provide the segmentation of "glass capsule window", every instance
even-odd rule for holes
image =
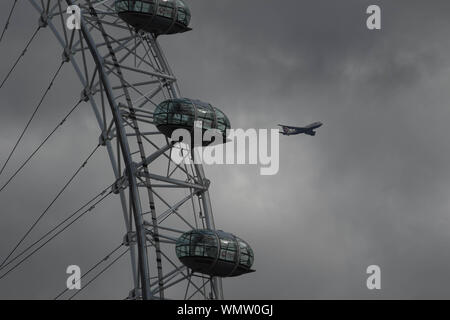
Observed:
[[[197,105],[197,119],[198,121],[202,121],[203,127],[206,130],[215,128],[215,112],[212,106],[203,104],[204,105],[198,104]]]
[[[174,13],[174,7],[173,3],[169,2],[163,2],[159,5],[157,14],[160,16],[168,18],[172,18],[172,17]]]
[[[167,112],[167,117],[166,122],[175,125],[186,126],[190,127],[194,125],[195,115],[192,106],[188,103],[181,101],[175,100],[167,104],[168,107]]]
[[[218,246],[216,237],[214,233],[209,231],[205,231],[191,232],[184,234],[178,239],[176,247],[176,253],[179,258],[188,257],[205,257],[209,258],[216,259],[217,255]]]
[[[221,130],[219,131],[224,131],[232,127],[229,120],[225,114],[220,110],[214,107],[217,119],[217,129]]]
[[[220,255],[219,259],[229,262],[235,262],[236,260],[237,253],[235,250],[231,249],[221,249]]]
[[[154,5],[153,3],[143,2],[142,5],[142,12],[147,13],[153,13],[154,11]]]
[[[168,100],[160,104],[154,111],[154,122],[157,127],[171,126],[181,128],[185,128],[190,130],[194,128],[194,121],[201,121],[204,130],[217,129],[225,135],[226,134],[226,130],[231,128],[230,122],[224,113],[208,104],[197,100],[183,99],[175,99],[171,100]]]
[[[232,235],[221,232],[217,232],[220,238],[220,252],[219,259],[229,262],[236,262],[238,252],[236,251],[238,250],[237,245],[237,238],[234,238]]]
[[[136,3],[134,5],[133,11],[135,11],[142,12],[143,4],[144,3],[140,1],[136,1]]]
[[[240,244],[240,262],[238,262],[242,265],[250,268],[253,264],[254,260],[254,256],[253,251],[248,244],[241,240],[240,240],[239,246]]]
[[[153,14],[154,12],[155,5],[154,1],[150,0],[144,1],[135,0],[137,1],[131,0],[119,0],[121,1],[116,1],[115,5],[116,11],[120,12],[127,11],[137,12],[148,13]]]
[[[155,123],[167,123],[168,114],[167,112],[169,103],[165,101],[166,102],[162,102],[155,111],[154,114],[154,119]]]
[[[185,9],[181,9],[181,7],[178,11],[177,21],[185,25],[189,25],[190,21],[190,16]]]
[[[116,1],[115,4],[115,8],[117,12],[125,11],[128,10],[128,1]]]
[[[190,22],[191,16],[190,10],[184,2],[180,0],[170,0],[166,1],[160,1],[156,14],[156,15],[167,18],[172,19],[176,18],[176,22],[180,23],[186,26],[188,26]],[[155,15],[156,0],[116,0],[115,7],[117,12],[123,12],[127,11],[143,13]]]
[[[177,21],[187,26],[188,25],[189,25],[191,17],[191,13],[187,5],[182,2],[181,0],[177,0],[177,6],[178,10]]]

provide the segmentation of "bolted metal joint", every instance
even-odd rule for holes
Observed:
[[[171,82],[166,79],[162,79],[161,82],[162,87],[167,88],[171,85]]]
[[[65,46],[63,53],[62,52],[62,57],[63,61],[67,63],[68,62],[70,62],[71,58],[71,57],[73,54],[72,50],[70,48],[66,47]]]
[[[96,16],[96,12],[94,8],[92,7],[90,7],[89,10],[89,14],[94,17]]]
[[[132,174],[136,176],[139,176],[139,172],[141,171],[139,169],[141,166],[142,165],[135,162],[132,162],[131,164]]]
[[[203,179],[204,184],[203,182],[203,184],[206,189],[209,190],[211,183],[211,181],[210,180],[205,178],[206,179]]]
[[[136,244],[136,233],[134,232],[128,232],[124,237],[123,244],[128,247],[129,247]]]
[[[111,137],[109,137],[106,131],[103,131],[99,138],[99,144],[102,146],[106,146],[107,141],[111,140]]]
[[[121,114],[125,114],[129,115],[130,113],[128,105],[125,104],[121,102],[119,102],[118,105],[119,109],[121,113]]]
[[[48,14],[44,11],[41,15],[38,22],[40,28],[46,28],[48,25],[48,18],[49,20]]]
[[[92,92],[90,88],[88,87],[87,87],[81,92],[81,96],[80,96],[82,101],[87,102],[89,101],[92,95]]]
[[[128,295],[127,300],[142,300],[142,291],[143,290],[135,288],[137,289],[134,289],[129,292],[129,297]]]
[[[136,32],[145,40],[147,40],[149,38],[147,32],[146,32],[143,30],[135,28],[135,30],[137,30]]]
[[[198,181],[196,181],[196,184],[199,184],[203,186],[205,188],[196,191],[195,194],[196,195],[200,197],[206,192],[208,191],[211,184],[211,181],[208,179],[204,178],[203,181],[203,183],[201,183]]]
[[[112,191],[114,194],[118,194],[123,190],[125,190],[128,186],[128,178],[125,176],[123,176],[116,181],[112,187]]]

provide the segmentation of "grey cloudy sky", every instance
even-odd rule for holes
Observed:
[[[404,0],[390,1],[342,0],[246,0],[240,1],[190,0],[193,32],[162,38],[161,43],[178,78],[183,95],[213,102],[229,116],[235,128],[273,128],[279,123],[299,125],[319,120],[325,123],[316,137],[281,137],[280,173],[275,176],[259,176],[259,168],[250,166],[206,167],[207,176],[212,180],[211,192],[216,225],[249,241],[256,253],[255,273],[224,282],[225,295],[229,298],[301,299],[398,298],[450,298],[450,211],[450,141],[447,137],[450,117],[450,77],[449,2],[445,0]],[[4,256],[40,210],[44,208],[63,182],[97,143],[98,129],[87,106],[75,115],[57,138],[52,139],[46,149],[0,197],[0,256]],[[116,213],[117,201],[110,201],[87,220],[83,220],[60,241],[56,242],[14,274],[0,281],[0,298],[51,298],[65,286],[65,266],[75,261],[86,267],[121,241],[124,228]],[[60,50],[49,32],[44,32],[0,94],[0,159],[2,163],[60,59]],[[81,89],[67,67],[30,130],[13,163],[0,179],[2,181],[77,99]],[[110,181],[111,174],[106,154],[99,154],[39,230],[58,221],[57,212],[73,209]],[[22,3],[0,48],[0,74],[4,75],[35,26],[36,16],[27,3]],[[82,297],[124,298],[132,285],[123,270],[130,266],[124,260]],[[382,31],[368,31],[365,25],[366,7],[378,3],[382,9]],[[366,267],[374,263],[382,268],[382,291],[373,292],[366,289]],[[10,4],[2,0],[0,21],[4,21]]]

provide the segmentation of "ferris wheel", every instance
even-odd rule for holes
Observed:
[[[61,62],[52,77],[49,85],[7,158],[0,160],[0,192],[7,188],[23,168],[70,117],[81,104],[89,103],[99,128],[99,136],[93,138],[99,143],[44,211],[34,215],[30,227],[8,254],[0,259],[0,281],[43,247],[101,203],[111,197],[119,197],[120,203],[116,217],[124,220],[126,232],[118,237],[122,243],[82,275],[84,282],[89,284],[104,273],[113,264],[124,256],[130,256],[133,282],[127,299],[223,299],[222,279],[252,272],[254,255],[251,248],[246,242],[230,233],[216,230],[209,192],[210,181],[206,178],[202,165],[195,163],[196,151],[187,144],[171,137],[175,130],[184,129],[192,133],[199,120],[205,129],[215,129],[225,137],[231,125],[225,113],[208,103],[182,96],[175,77],[158,41],[159,36],[188,32],[191,14],[187,5],[182,0],[26,0],[36,14],[37,27],[19,56],[0,84],[0,91],[23,58],[29,54],[28,49],[39,32],[51,32],[62,49]],[[8,179],[2,174],[40,108],[62,69],[69,66],[81,85],[81,96],[62,120]],[[111,184],[31,245],[24,248],[25,240],[96,152],[107,152],[112,167]],[[3,41],[18,1],[14,0],[0,40]],[[57,299],[72,298],[78,295],[66,289],[56,296]],[[174,161],[175,152],[182,161]]]

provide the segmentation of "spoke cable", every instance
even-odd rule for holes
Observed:
[[[18,0],[14,0],[14,2],[9,14],[5,25],[0,37],[0,44],[2,40],[9,26],[10,22],[12,16]]]
[[[103,259],[98,262],[80,277],[76,282],[77,283],[81,281],[83,279],[94,270],[103,263],[110,259],[112,255],[116,253],[124,244],[123,243],[106,255]],[[69,291],[69,288],[67,288],[64,290],[56,296],[53,300],[57,300],[68,291]]]
[[[1,268],[23,242],[26,238],[37,225],[46,214],[53,205],[59,198],[75,178],[79,173],[87,164],[88,162],[99,148],[101,144],[98,144],[82,164],[70,178],[67,182],[48,206],[35,221],[20,240],[13,249],[3,261],[0,265]]]
[[[127,254],[130,249],[128,247],[124,252],[115,259],[103,269],[84,286],[69,298],[68,300],[71,300],[85,289],[93,282],[97,279],[110,268],[119,260],[126,254]]]
[[[106,198],[114,192],[111,191],[108,193],[91,206],[90,208],[86,210],[62,229],[34,250],[24,258],[21,260],[6,272],[4,274],[0,276],[0,280],[4,279],[6,276],[16,269],[46,245],[52,240],[71,226],[77,221],[85,215],[90,212],[101,202]]]
[[[30,155],[14,173],[8,180],[0,189],[1,193],[7,186],[17,175],[29,162],[38,152],[45,144],[56,132],[67,120],[70,116],[78,107],[81,104],[82,100],[80,100],[69,112],[63,119],[47,136]]]
[[[54,82],[56,78],[60,72],[64,63],[64,61],[63,61],[58,68],[51,81],[48,87],[44,93],[41,99],[27,123],[11,151],[5,162],[0,170],[0,177],[3,172],[22,139],[29,127],[32,121],[36,115],[42,104],[45,98],[52,87]],[[12,178],[0,189],[0,193],[12,179]]]
[[[29,47],[35,38],[38,32],[41,28],[39,25],[38,27],[35,31],[30,39],[27,43],[25,48],[19,56],[15,62],[12,67],[3,80],[0,86],[0,90],[1,89],[9,78],[12,73],[17,66],[20,61],[25,55]]]
[[[26,253],[36,245],[56,230],[63,225],[89,205],[97,199],[105,194],[111,186],[109,186],[106,188],[79,208],[65,219],[42,236],[37,240],[30,245],[25,249],[18,254],[13,258],[11,259],[1,267],[0,266],[0,271],[1,271],[11,264]]]

